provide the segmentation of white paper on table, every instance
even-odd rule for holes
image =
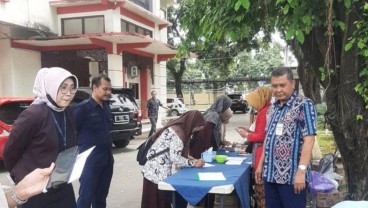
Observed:
[[[226,163],[226,165],[241,165],[243,161],[243,160],[247,159],[243,157],[229,157],[227,158],[228,160]]]
[[[90,155],[92,151],[95,147],[95,146],[92,147],[79,154],[78,155],[75,162],[74,166],[69,179],[68,183],[70,183],[80,178],[81,175],[87,159],[89,155]]]
[[[242,161],[238,161],[234,160],[230,161],[230,160],[226,162],[226,165],[241,165],[242,163]]]
[[[214,165],[208,163],[204,163],[206,164],[202,167],[213,167]]]
[[[201,181],[222,181],[226,180],[226,179],[222,172],[198,172],[198,179]]]
[[[246,157],[227,157],[227,160],[230,161],[242,161],[246,159]]]

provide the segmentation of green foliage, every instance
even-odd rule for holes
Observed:
[[[356,30],[354,36],[350,38],[348,42],[343,42],[347,39],[340,39],[338,44],[334,42],[332,48],[341,45],[346,52],[353,48],[359,52],[359,56],[363,57],[364,65],[360,65],[359,84],[355,89],[362,97],[365,102],[368,110],[368,17],[368,4],[366,1],[356,0],[323,1],[317,0],[270,0],[266,1],[260,0],[253,1],[237,0],[216,1],[208,0],[183,0],[183,7],[186,8],[181,23],[187,34],[183,47],[190,48],[194,46],[200,49],[204,49],[216,42],[228,41],[233,42],[242,43],[249,48],[255,48],[259,47],[257,38],[257,34],[261,31],[266,35],[262,36],[265,41],[270,40],[270,35],[276,28],[282,32],[284,39],[292,41],[296,40],[302,45],[313,30],[318,32],[311,36],[316,37],[316,34],[327,36],[332,36],[335,42],[337,35],[345,34],[350,12],[353,12],[359,15],[360,20],[355,22]],[[336,69],[340,63],[334,63],[334,66],[320,66],[321,80],[323,83],[331,73],[330,68],[333,67]],[[343,54],[335,54],[334,57],[339,56],[344,57]],[[331,62],[333,56],[328,56]],[[320,40],[326,42],[323,38],[328,38],[324,37]],[[326,45],[320,48],[326,47],[330,47]],[[325,55],[325,51],[320,52]]]
[[[268,45],[264,45],[260,48],[258,50],[254,50],[254,56],[252,52],[243,51],[239,53],[236,58],[233,59],[234,63],[230,68],[231,71],[230,76],[233,77],[247,77],[245,76],[254,77],[261,77],[259,76],[268,77],[272,67],[278,67],[282,65],[282,59],[280,52],[284,51],[284,47],[278,44],[270,44]]]
[[[326,78],[326,72],[324,71],[326,71],[324,67],[319,67],[319,70],[321,74],[321,79],[323,82]]]
[[[358,52],[363,58],[363,66],[359,74],[360,79],[360,83],[357,84],[354,89],[357,93],[361,95],[366,105],[364,109],[368,109],[368,23],[367,25],[368,19],[368,1],[361,5],[362,15],[361,13],[362,20],[355,22],[355,26],[359,29],[354,32],[354,37],[350,38],[349,42],[345,46],[345,51],[350,51],[355,45],[358,51]],[[346,8],[350,8],[351,4],[351,0],[346,0],[344,1]],[[363,120],[363,115],[357,115],[356,118],[358,120]]]

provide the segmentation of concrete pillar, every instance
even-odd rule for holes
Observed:
[[[123,62],[122,57],[121,55],[109,54],[108,55],[108,75],[111,80],[112,87],[123,87]]]

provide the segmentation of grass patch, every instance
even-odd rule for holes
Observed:
[[[336,149],[336,146],[332,132],[331,133],[330,129],[328,134],[325,133],[325,128],[329,129],[329,126],[325,124],[325,120],[324,115],[326,111],[326,105],[327,104],[323,103],[321,104],[317,104],[316,106],[318,118],[317,123],[318,134],[317,135],[318,142],[321,150],[322,156],[331,153],[335,153]]]
[[[336,146],[334,141],[333,136],[331,132],[328,134],[323,133],[325,132],[319,132],[317,136],[318,142],[319,145],[321,150],[322,156],[323,156],[330,153],[335,153],[336,149]]]

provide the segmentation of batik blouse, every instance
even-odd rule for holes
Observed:
[[[156,184],[163,180],[172,174],[172,168],[173,164],[179,167],[194,167],[196,160],[194,159],[188,159],[182,156],[182,151],[184,147],[183,142],[175,131],[170,127],[165,129],[157,139],[148,152],[146,157],[149,157],[155,153],[169,148],[170,150],[147,161],[142,170],[143,176],[148,180]]]

